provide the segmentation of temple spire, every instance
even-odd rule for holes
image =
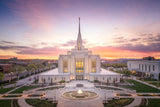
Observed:
[[[82,41],[80,28],[80,16],[79,18],[79,29],[77,41],[77,46],[78,50],[81,50],[82,45]]]
[[[81,37],[80,25],[80,16],[79,18],[79,33]]]

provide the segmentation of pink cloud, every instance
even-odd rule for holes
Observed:
[[[41,28],[47,31],[48,30],[52,28],[52,23],[51,23],[53,19],[51,16],[51,15],[48,14],[46,9],[45,8],[45,1],[43,0],[38,0],[38,3],[37,1],[29,0],[16,0],[12,2],[9,2],[8,5],[10,7],[11,11],[12,11],[17,15],[30,26],[31,26],[33,30],[40,28]]]

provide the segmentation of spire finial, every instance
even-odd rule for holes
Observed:
[[[80,16],[79,18],[79,28],[77,41],[77,46],[78,50],[81,50],[82,45],[82,41],[80,28]]]
[[[80,30],[80,16],[79,19],[79,33],[81,33]]]

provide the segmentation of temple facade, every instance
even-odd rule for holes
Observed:
[[[58,67],[58,71],[61,73],[70,73],[72,78],[78,80],[89,79],[89,73],[99,73],[100,71],[100,56],[98,55],[92,55],[92,53],[90,50],[89,52],[87,48],[84,48],[82,39],[80,29],[80,18],[79,21],[79,30],[78,34],[77,43],[75,47],[75,48],[70,51],[67,52],[67,55],[61,55],[59,56],[58,65],[59,65]]]
[[[77,42],[75,47],[69,51],[68,51],[66,55],[59,55],[58,64],[58,70],[57,68],[53,70],[49,71],[46,72],[39,75],[39,83],[51,83],[58,82],[62,80],[68,81],[75,80],[87,80],[91,81],[98,80],[104,82],[110,82],[108,83],[116,82],[120,82],[121,75],[107,70],[101,68],[100,60],[100,56],[98,55],[93,55],[91,51],[87,51],[89,50],[83,46],[83,44],[80,27],[80,17],[79,20],[79,26]]]

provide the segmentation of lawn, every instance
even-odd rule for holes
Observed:
[[[146,107],[160,107],[160,99],[148,99],[148,106]]]
[[[134,99],[132,98],[123,98],[119,99],[109,100],[108,103],[105,104],[104,102],[104,107],[122,107],[128,105],[132,102],[133,102]]]
[[[30,105],[34,106],[35,107],[56,107],[58,105],[51,102],[53,101],[49,101],[37,99],[26,99],[26,102]]]
[[[9,88],[6,88],[0,89],[0,94],[3,94],[15,88],[13,87]]]
[[[11,100],[0,100],[0,107],[11,107]]]
[[[160,82],[146,82],[148,83],[158,87],[160,87]]]
[[[96,86],[96,88],[99,88],[109,90],[121,90],[121,89],[109,87],[101,86]]]
[[[134,80],[125,80],[129,82],[129,83],[133,83],[135,85],[133,86],[127,86],[124,88],[129,88],[135,90],[137,91],[135,92],[143,92],[146,93],[144,92],[149,93],[150,92],[155,93],[159,93],[160,91],[160,90],[149,86],[141,83]]]
[[[17,93],[21,93],[25,90],[28,90],[39,87],[37,86],[26,86],[19,88],[16,90],[10,93],[14,94]]]
[[[38,91],[52,90],[62,88],[64,88],[64,86],[60,86],[58,87],[52,87],[40,89]]]

